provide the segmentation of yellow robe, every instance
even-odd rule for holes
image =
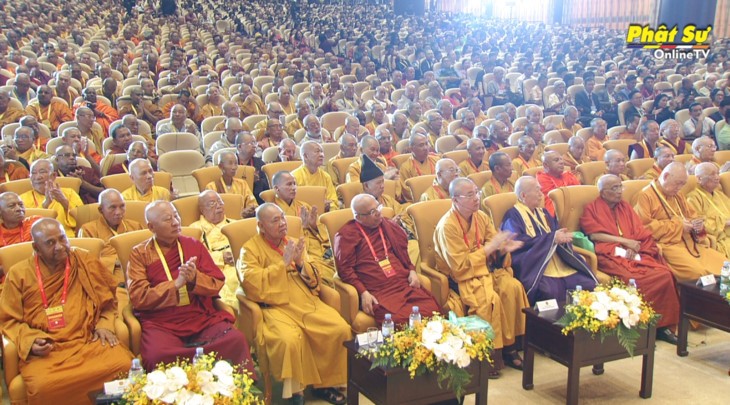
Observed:
[[[708,234],[716,237],[716,244],[715,249],[721,253],[726,257],[730,257],[730,229],[726,225],[730,217],[730,200],[719,187],[711,195],[698,185],[692,192],[688,193],[687,198],[689,204],[696,212],[701,213],[705,217],[704,227]]]
[[[658,179],[660,175],[662,170],[655,164],[646,172],[639,178],[643,179],[647,179],[654,180]]]
[[[504,183],[500,183],[497,179],[493,177],[483,185],[482,189],[482,197],[484,198],[488,197],[492,195],[504,193],[513,192],[515,187],[515,174],[513,171],[513,176],[507,179]]]
[[[523,286],[512,274],[510,253],[498,258],[496,253],[487,257],[483,247],[497,232],[487,214],[477,210],[473,215],[471,225],[452,208],[437,224],[434,234],[434,250],[436,254],[436,268],[458,284],[459,294],[451,290],[448,302],[451,309],[463,313],[463,305],[468,306],[468,315],[476,314],[491,324],[495,332],[495,349],[514,344],[515,337],[525,334],[525,318],[521,310],[529,305]],[[462,225],[466,233],[462,232]]]
[[[295,179],[298,186],[320,186],[326,188],[325,199],[331,203],[331,209],[337,209],[339,205],[337,193],[331,178],[329,174],[325,172],[322,168],[318,168],[317,173],[312,174],[303,163],[302,165],[291,172],[291,174]],[[317,213],[320,215],[324,213]]]
[[[687,204],[687,201],[682,193],[677,194],[674,198],[667,198],[655,180],[640,193],[635,209],[641,218],[643,223],[652,233],[670,267],[679,281],[691,281],[708,274],[719,274],[726,259],[724,255],[709,247],[706,239],[700,243],[695,243],[688,233],[683,232],[683,218],[689,220],[697,217],[693,208]],[[664,205],[659,196],[668,202]],[[656,184],[656,189],[651,186]]]
[[[347,367],[346,352],[341,343],[351,338],[350,328],[337,311],[320,300],[317,283],[321,281],[305,256],[302,272],[310,278],[311,284],[305,283],[294,266],[285,267],[281,253],[273,249],[261,235],[256,235],[243,245],[238,263],[239,272],[244,292],[249,299],[267,305],[262,311],[263,319],[261,328],[256,334],[256,346],[261,349],[258,355],[267,357],[270,371],[277,380],[291,379],[303,386],[313,384],[318,387],[343,385],[347,380]],[[278,248],[283,252],[283,242]]]
[[[242,179],[234,178],[230,187],[226,186],[222,178],[220,180],[208,183],[205,188],[207,190],[213,190],[219,193],[232,194],[237,194],[242,196],[244,201],[244,208],[253,207],[257,207],[258,205],[253,193],[248,185],[248,183]]]
[[[512,161],[512,168],[517,174],[519,176],[523,175],[523,172],[529,169],[540,166],[542,165],[540,160],[538,158],[537,149],[530,159],[526,161],[522,156],[519,156]]]
[[[327,172],[330,176],[332,180],[333,185],[335,186],[339,185],[339,172],[333,164],[334,160],[345,158],[340,151],[337,155],[331,158],[327,162]]]
[[[236,297],[236,292],[240,282],[236,270],[234,266],[225,264],[223,257],[224,252],[231,252],[229,241],[221,232],[221,228],[232,221],[226,218],[218,224],[214,224],[210,222],[201,215],[199,220],[189,225],[192,228],[200,229],[203,233],[203,242],[215,263],[221,270],[225,277],[225,283],[219,293],[221,300],[226,304],[234,308],[238,308],[238,301]]]
[[[360,175],[362,167],[362,161],[363,157],[362,156],[356,160],[349,165],[348,170],[346,176],[346,183],[355,182],[360,182]],[[386,161],[382,157],[378,157],[378,159],[374,162],[384,173],[389,169]]]
[[[70,211],[84,204],[79,196],[73,189],[65,188],[60,189],[68,201],[68,211],[65,211],[62,205],[54,199],[47,208],[57,212],[56,219],[63,225],[68,237],[75,237],[76,220],[70,215]],[[45,195],[33,190],[31,190],[24,193],[19,196],[26,208],[43,208],[42,205],[45,199]]]
[[[589,157],[591,161],[599,161],[603,160],[603,157],[607,150],[603,146],[603,141],[599,140],[592,135],[585,143],[585,154]]]
[[[50,155],[37,149],[34,145],[30,148],[22,153],[18,151],[17,156],[24,159],[28,162],[30,166],[35,160],[42,159],[46,159],[50,158]]]
[[[435,168],[436,163],[439,159],[439,157],[435,155],[428,155],[426,159],[423,163],[417,162],[415,158],[411,157],[402,163],[399,170],[400,184],[403,195],[407,201],[412,202],[413,200],[409,187],[407,187],[405,183],[407,179],[423,175],[436,175]]]
[[[117,255],[116,251],[109,242],[111,238],[119,234],[145,229],[141,224],[136,221],[127,219],[123,219],[115,231],[110,228],[103,216],[95,221],[84,224],[78,232],[78,237],[95,238],[102,239],[105,243],[104,247],[101,252],[100,261],[113,277],[118,284],[125,282],[125,275],[126,271],[122,270]]]
[[[425,191],[420,197],[419,201],[430,201],[442,199],[446,199],[450,198],[449,195],[448,190],[444,190],[438,183],[436,179],[434,179],[434,184]]]
[[[161,200],[170,201],[171,199],[169,190],[159,186],[153,186],[148,192],[143,195],[137,190],[136,186],[132,185],[131,187],[123,191],[122,195],[125,201],[141,201],[149,203],[157,200]]]
[[[468,177],[469,175],[490,170],[489,165],[488,159],[488,155],[486,153],[480,165],[476,166],[470,158],[468,158],[459,164],[458,166],[461,171],[461,177]]]

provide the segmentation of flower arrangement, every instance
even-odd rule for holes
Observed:
[[[436,315],[431,318],[426,318],[412,328],[407,328],[396,332],[382,344],[368,350],[365,355],[372,357],[372,368],[381,367],[391,368],[398,367],[408,370],[411,379],[430,372],[436,372],[439,388],[445,381],[447,388],[453,390],[457,397],[461,396],[465,385],[471,381],[471,375],[466,369],[473,359],[492,361],[490,355],[493,345],[492,340],[485,331],[468,331]]]
[[[726,292],[724,294],[724,298],[730,305],[730,290]]]
[[[123,398],[123,403],[144,405],[149,404],[222,405],[258,405],[264,403],[259,398],[259,393],[250,374],[240,366],[233,367],[227,362],[223,360],[216,361],[216,353],[210,353],[205,355],[193,364],[187,359],[179,360],[169,365],[162,364],[158,365],[157,369],[148,374],[140,376],[133,380]]]
[[[628,286],[616,278],[612,278],[607,285],[599,285],[592,291],[577,291],[573,296],[573,303],[565,306],[565,314],[555,323],[563,326],[562,333],[566,335],[575,330],[584,330],[594,335],[599,334],[602,342],[608,336],[616,335],[620,344],[633,356],[633,352],[640,334],[638,329],[645,329],[656,323],[660,317],[634,288]]]

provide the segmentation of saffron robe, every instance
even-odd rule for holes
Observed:
[[[697,217],[695,211],[689,206],[685,197],[681,192],[670,198],[666,197],[657,182],[654,181],[640,192],[635,208],[644,225],[649,229],[657,243],[661,248],[662,254],[679,281],[693,281],[704,275],[711,274],[719,274],[726,259],[724,255],[712,249],[708,246],[706,237],[701,243],[695,242],[689,233],[683,231],[683,218],[690,220]],[[651,186],[656,184],[656,189]],[[668,205],[661,200],[667,201]]]
[[[329,174],[321,168],[318,168],[315,173],[311,173],[303,163],[301,166],[293,170],[291,174],[295,179],[298,186],[318,186],[325,187],[325,199],[331,203],[331,209],[337,209],[339,205],[337,193],[331,178]],[[317,213],[321,215],[322,213]]]
[[[70,215],[70,211],[84,204],[79,196],[73,189],[67,188],[61,188],[62,192],[68,201],[68,210],[66,211],[60,203],[54,199],[47,208],[57,212],[56,219],[63,225],[68,237],[75,237],[74,229],[76,226],[76,219]],[[42,205],[46,195],[38,193],[33,188],[19,196],[26,208],[43,208]]]
[[[560,187],[579,185],[582,183],[570,172],[563,172],[560,177],[556,177],[544,171],[539,171],[536,176],[541,188],[541,190],[544,196],[544,206],[550,214],[551,216],[555,217],[555,209],[552,200],[548,196],[549,192]]]
[[[30,232],[32,225],[38,220],[43,218],[40,216],[35,215],[31,216],[28,216],[24,218],[18,227],[10,229],[6,228],[4,224],[0,222],[0,247],[3,247],[23,242],[32,241],[32,236]]]
[[[0,184],[9,181],[24,179],[29,178],[29,171],[24,166],[8,163],[6,163],[4,169],[4,174],[0,176]]]
[[[523,175],[524,171],[537,167],[542,166],[541,161],[537,157],[536,151],[529,160],[526,160],[520,155],[516,158],[512,160],[512,165],[513,171],[517,173],[518,177]]]
[[[223,258],[225,252],[231,252],[231,248],[228,239],[221,233],[221,228],[232,221],[227,218],[217,224],[213,224],[201,215],[199,220],[188,225],[193,228],[200,229],[203,233],[203,242],[214,262],[223,273],[225,277],[225,283],[219,293],[222,301],[233,308],[238,308],[239,303],[236,297],[236,291],[240,284],[236,270],[234,266],[226,264]]]
[[[676,145],[669,140],[665,138],[661,137],[658,142],[660,145],[669,147],[673,151],[675,155],[684,154],[692,154],[691,148],[688,148],[685,140],[678,138],[678,142]]]
[[[591,161],[585,153],[580,159],[576,159],[570,152],[567,152],[562,156],[567,170],[571,172],[574,176],[578,177],[578,173],[576,169],[578,165]]]
[[[687,200],[689,204],[695,212],[702,213],[705,219],[704,224],[705,230],[716,239],[716,244],[715,249],[721,253],[726,257],[730,257],[730,229],[725,225],[730,219],[730,200],[719,187],[711,194],[706,191],[698,184],[697,187],[687,195]]]
[[[163,253],[173,280],[168,280],[160,257],[156,251],[153,237],[133,247],[127,271],[128,294],[136,315],[142,325],[141,354],[145,369],[149,371],[161,362],[170,363],[179,357],[193,358],[196,348],[188,344],[196,342],[195,346],[202,346],[206,353],[216,352],[220,358],[230,360],[235,364],[243,364],[247,370],[253,371],[253,364],[245,336],[234,327],[235,317],[228,312],[216,309],[214,302],[224,284],[224,276],[202,243],[191,238],[180,236],[178,240],[181,246],[184,257],[180,257],[176,246]],[[173,283],[178,275],[180,265],[192,257],[197,257],[196,263],[197,271],[194,283],[187,283],[186,287],[190,305],[178,306],[180,300],[178,290]]]
[[[141,224],[136,221],[127,219],[123,219],[116,230],[112,230],[102,215],[97,220],[84,224],[78,232],[78,237],[97,238],[101,239],[106,243],[100,253],[100,260],[106,269],[113,277],[117,284],[125,282],[125,276],[118,259],[116,250],[111,245],[109,241],[112,237],[123,233],[145,229]]]
[[[420,197],[419,201],[430,201],[442,199],[448,199],[450,198],[448,190],[444,190],[438,183],[437,179],[434,179],[432,186],[427,189]]]
[[[657,145],[652,146],[647,143],[643,138],[641,141],[636,143],[629,146],[628,155],[630,159],[634,152],[637,156],[631,159],[649,158],[653,158],[655,149],[656,149]]]
[[[486,198],[492,195],[511,192],[514,192],[516,177],[517,177],[515,172],[512,172],[513,176],[505,180],[505,182],[501,183],[493,176],[486,182],[482,188],[482,197]]]
[[[599,161],[603,160],[604,154],[606,153],[606,149],[603,146],[603,142],[606,140],[598,140],[595,136],[591,136],[585,143],[585,154],[589,157],[591,161]]]
[[[477,315],[491,324],[495,332],[494,344],[497,349],[513,344],[516,336],[525,334],[525,319],[522,309],[530,306],[522,284],[513,277],[510,254],[500,255],[498,251],[487,257],[483,248],[484,244],[497,234],[488,215],[481,211],[474,212],[470,225],[453,207],[439,220],[434,233],[434,247],[437,270],[448,276],[451,289],[448,301],[449,307],[460,315]]]
[[[295,266],[285,266],[283,260],[284,240],[278,248],[278,253],[262,235],[255,235],[242,247],[238,264],[242,287],[248,299],[262,304],[263,322],[255,334],[259,356],[265,357],[269,365],[269,370],[277,380],[293,379],[302,386],[313,384],[317,387],[330,387],[344,384],[347,380],[347,355],[342,343],[351,338],[350,327],[335,309],[322,302],[319,297],[319,285],[321,278],[309,261],[305,249],[303,265],[301,271],[310,280],[306,283]]]
[[[95,120],[102,128],[105,137],[112,136],[109,132],[110,124],[120,119],[119,114],[116,109],[110,106],[100,102],[96,104],[96,110],[97,110],[105,115],[104,117],[95,116]],[[78,108],[82,106],[86,106],[86,102],[81,102],[83,103],[78,103],[73,106],[73,111],[74,115]],[[101,151],[101,148],[96,150]]]
[[[41,150],[45,150],[45,145],[41,148],[37,147],[34,143],[34,145],[24,152],[18,151],[17,155],[19,160],[22,158],[27,162],[29,167],[35,160],[42,159],[49,159],[50,155]],[[38,141],[35,142],[38,143]]]
[[[243,208],[253,207],[257,207],[258,203],[246,181],[238,178],[232,178],[232,183],[230,187],[226,185],[222,177],[217,181],[208,183],[205,188],[207,190],[213,190],[221,194],[237,194],[242,196],[244,203]]]
[[[36,118],[38,122],[46,125],[52,133],[55,133],[61,123],[74,120],[72,112],[69,106],[65,102],[57,101],[51,101],[49,105],[45,106],[41,106],[36,99],[29,103],[25,110],[26,115],[30,115]]]
[[[161,200],[170,201],[171,199],[169,190],[162,187],[153,185],[151,189],[145,194],[141,194],[136,187],[133,185],[127,189],[122,192],[122,196],[125,201],[141,201],[149,203],[153,202],[157,200]]]
[[[655,163],[650,169],[641,176],[642,179],[646,179],[655,180],[659,178],[662,171]]]
[[[81,250],[72,249],[69,253],[69,277],[67,295],[63,313],[65,327],[49,331],[47,318],[41,297],[36,274],[35,256],[30,257],[14,266],[8,274],[0,301],[0,322],[4,335],[18,347],[20,373],[27,390],[29,404],[74,404],[89,403],[88,392],[103,389],[104,383],[128,372],[133,356],[127,348],[121,345],[111,347],[107,344],[103,346],[99,340],[91,342],[95,330],[104,328],[114,333],[117,316],[117,303],[115,299],[115,285],[111,277],[93,255]],[[50,307],[60,305],[64,281],[64,271],[52,274],[40,259],[40,272]],[[52,340],[54,345],[49,354],[42,357],[31,354],[32,345],[36,338]]]
[[[435,155],[428,155],[424,162],[418,162],[413,156],[402,163],[399,169],[400,187],[402,194],[406,201],[413,202],[413,197],[411,194],[409,187],[407,187],[405,183],[408,178],[424,175],[436,175],[435,166],[436,162],[440,159]]]
[[[343,226],[335,236],[334,243],[335,258],[337,265],[338,274],[343,281],[354,286],[360,296],[367,290],[378,300],[379,304],[372,307],[376,322],[381,325],[386,313],[392,314],[393,321],[397,324],[407,324],[413,305],[419,306],[420,312],[428,317],[434,312],[441,312],[438,304],[430,293],[422,288],[412,288],[408,281],[410,270],[416,270],[409,257],[407,236],[400,226],[390,219],[384,218],[377,229],[361,226],[362,230],[368,237],[377,257],[376,259],[356,222],[352,220]],[[387,277],[378,262],[387,258],[392,266],[394,274]],[[378,228],[382,229],[384,240],[380,235]]]
[[[488,158],[488,154],[485,154],[480,164],[476,165],[470,157],[461,162],[458,166],[461,171],[461,177],[467,177],[472,174],[486,171],[490,170]]]
[[[600,270],[609,275],[617,277],[626,283],[633,278],[644,297],[662,317],[658,323],[658,328],[678,324],[679,303],[673,274],[660,254],[651,232],[642,225],[642,221],[627,201],[621,201],[613,209],[600,197],[591,203],[585,206],[580,222],[581,229],[589,236],[596,233],[603,233],[614,236],[619,236],[640,242],[641,246],[638,252],[641,260],[631,260],[615,255],[615,248],[624,246],[617,243],[593,241]]]

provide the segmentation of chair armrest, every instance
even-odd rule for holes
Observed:
[[[350,326],[357,315],[359,308],[359,295],[355,287],[342,281],[339,277],[334,277],[334,284],[337,291],[340,295],[341,303],[341,307],[339,311],[341,315]]]
[[[115,333],[121,344],[128,348],[130,347],[130,336],[129,329],[121,318],[117,317],[114,324],[115,329]]]
[[[598,268],[597,261],[597,257],[594,253],[587,250],[579,247],[573,246],[574,251],[580,255],[584,257],[589,267],[600,284],[609,282],[611,277],[605,273],[601,272]]]
[[[263,330],[263,314],[259,304],[248,299],[241,289],[235,294],[239,302],[238,328],[245,336],[249,344],[254,344],[256,348],[262,347],[263,343],[262,328]]]
[[[322,301],[333,308],[339,312],[341,311],[341,299],[339,293],[333,288],[323,284],[320,284],[319,296]]]
[[[430,279],[426,276],[422,274],[418,274],[418,277],[422,288],[428,291],[432,291],[432,284]]]
[[[431,291],[438,303],[443,309],[447,304],[449,293],[449,286],[448,279],[445,275],[430,267],[426,264],[422,262],[420,265],[421,267],[421,273],[429,279],[431,284]]]
[[[134,316],[132,306],[133,305],[129,304],[123,308],[122,315],[123,321],[128,329],[129,350],[136,356],[140,355],[141,343],[141,325],[138,319]]]
[[[4,335],[2,336],[3,343],[3,354],[2,352],[4,375],[5,381],[7,386],[10,386],[11,381],[19,374],[19,357],[17,347],[14,343]]]

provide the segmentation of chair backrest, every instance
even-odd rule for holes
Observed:
[[[597,161],[595,162],[588,162],[581,164],[577,165],[576,170],[578,173],[581,184],[586,185],[594,185],[597,178],[602,175],[606,172],[606,166],[605,162],[601,161]]]
[[[192,133],[182,132],[177,132],[175,133],[167,133],[158,136],[156,140],[156,150],[159,156],[161,156],[168,152],[184,150],[193,151],[200,151],[200,138]]]
[[[490,180],[492,176],[492,172],[490,171],[482,171],[484,172],[479,172],[471,174],[467,177],[470,179],[474,182],[479,189],[480,189]]]
[[[122,192],[132,186],[133,184],[129,174],[123,173],[118,174],[103,176],[100,180],[102,184],[105,188],[112,188]],[[171,188],[172,180],[172,176],[170,173],[162,172],[154,172],[154,184],[169,190]]]
[[[717,163],[722,166],[724,164],[729,161],[730,161],[730,150],[721,150],[719,151],[715,151],[713,157],[713,161]],[[676,161],[676,156],[675,159]]]
[[[101,216],[98,203],[84,205],[74,208],[70,211],[70,215],[76,219],[76,232],[85,224],[96,220]],[[146,223],[144,213],[147,203],[140,201],[125,201],[126,206],[124,218],[133,220],[138,222],[144,226]]]
[[[548,196],[553,202],[557,219],[561,228],[566,228],[571,231],[576,231],[580,230],[580,217],[582,216],[585,206],[595,200],[599,197],[599,192],[597,187],[592,185],[581,185],[579,186],[560,187],[549,192]]]
[[[351,115],[346,112],[337,111],[335,112],[329,112],[324,114],[320,119],[322,128],[326,129],[332,133],[339,127],[343,126],[347,117]]]
[[[287,162],[280,162],[268,163],[262,166],[262,169],[261,169],[266,176],[270,185],[273,189],[273,184],[272,179],[275,174],[280,171],[286,171],[290,172],[302,165],[302,161],[289,161]]]
[[[159,156],[158,163],[158,170],[171,173],[173,186],[181,196],[185,195],[196,194],[199,192],[197,182],[191,175],[192,171],[204,167],[205,163],[205,159],[200,152],[192,150],[178,150],[165,153]]]
[[[639,193],[647,186],[648,186],[651,181],[652,180],[644,179],[638,180],[630,180],[622,182],[623,186],[623,191],[622,198],[633,206],[637,203]]]
[[[318,213],[320,214],[324,213],[324,203],[326,192],[326,188],[322,186],[298,186],[297,188],[296,199],[304,202],[313,207],[317,207]],[[266,202],[274,202],[276,192],[274,189],[271,189],[260,192],[260,198]]]
[[[722,189],[726,195],[730,196],[730,172],[720,173],[720,184],[722,188]]]
[[[332,165],[335,170],[338,174],[338,179],[334,179],[340,184],[346,184],[346,177],[349,166],[360,158],[357,156],[353,157],[336,159],[332,161]]]
[[[35,215],[43,217],[52,218],[57,218],[57,216],[58,212],[54,210],[50,209],[36,208],[26,208],[25,211],[25,216],[27,217]]]
[[[623,153],[626,159],[629,159],[630,155],[629,154],[629,147],[637,142],[632,139],[620,139],[618,140],[608,140],[603,143],[603,147],[607,150],[615,149]]]
[[[460,142],[453,136],[441,136],[436,140],[435,145],[435,149],[436,153],[442,154],[444,153],[453,151]]]
[[[5,275],[16,264],[30,257],[33,253],[32,242],[23,242],[10,245],[0,248],[0,265],[4,269]],[[74,248],[80,248],[98,257],[105,244],[103,240],[96,238],[69,238],[70,245]]]
[[[511,146],[507,147],[504,147],[499,149],[500,152],[503,152],[507,154],[510,158],[512,160],[516,159],[519,154],[519,151],[518,146]]]
[[[228,238],[234,256],[237,260],[240,258],[241,248],[247,241],[258,233],[257,222],[256,218],[249,218],[237,221],[226,225],[221,228],[221,232]],[[293,238],[299,238],[303,233],[301,219],[295,216],[286,216],[287,226],[287,236]]]
[[[500,229],[502,220],[506,212],[516,204],[517,200],[517,195],[512,192],[504,193],[495,194],[486,198],[483,203],[484,206],[491,218],[495,229]]]
[[[20,179],[0,184],[0,192],[10,191],[19,195],[32,189],[32,185],[30,179]],[[56,177],[56,184],[63,188],[69,188],[78,193],[81,185],[81,179],[72,177]]]
[[[626,165],[627,169],[627,173],[630,178],[635,180],[639,178],[645,174],[649,169],[651,169],[655,162],[654,159],[646,157],[648,158],[635,159],[628,161]]]
[[[414,203],[407,208],[407,212],[412,218],[414,222],[415,231],[418,242],[421,261],[433,268],[435,267],[435,257],[433,237],[436,225],[452,206],[452,201],[448,199],[434,200]]]
[[[211,166],[193,170],[192,175],[198,185],[199,190],[203,191],[209,182],[218,181],[222,175],[220,169],[216,166]],[[255,168],[252,166],[239,165],[236,172],[236,178],[240,178],[246,181],[250,189],[253,190],[253,186],[255,174]]]
[[[554,144],[550,144],[545,147],[545,151],[554,151],[558,152],[561,156],[568,152],[569,148],[569,147],[568,143],[552,143]]]
[[[413,177],[406,180],[406,185],[410,190],[413,197],[413,201],[419,201],[422,194],[432,185],[434,180],[437,177],[434,175],[423,175],[421,176]]]
[[[198,206],[198,195],[194,195],[177,199],[172,202],[177,210],[180,217],[182,226],[187,226],[200,219],[200,212]],[[244,205],[243,196],[236,194],[219,194],[224,203],[224,208],[225,214],[228,219],[235,220],[241,219],[241,215]]]
[[[151,231],[147,229],[135,231],[125,233],[112,237],[109,242],[114,249],[115,249],[124,274],[126,275],[129,259],[132,250],[135,246],[152,237],[153,235]],[[200,229],[187,227],[181,227],[181,234],[185,236],[200,240],[202,236],[202,232]]]
[[[685,196],[696,188],[697,184],[698,184],[697,179],[695,175],[688,175],[688,177],[687,181],[681,190],[680,190]]]

